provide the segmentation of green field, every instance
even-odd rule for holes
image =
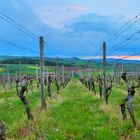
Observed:
[[[107,106],[104,101],[104,100],[99,98],[99,94],[95,96],[92,92],[88,92],[88,90],[80,83],[78,79],[72,79],[68,86],[56,97],[56,89],[54,85],[52,87],[53,96],[51,99],[47,97],[46,101],[47,103],[47,111],[40,111],[40,98],[39,91],[35,88],[34,94],[29,93],[27,96],[34,116],[34,121],[32,122],[27,120],[24,107],[19,99],[16,95],[14,91],[5,94],[1,96],[0,101],[0,120],[3,120],[5,122],[7,130],[7,139],[11,139],[18,140],[22,139],[29,140],[39,139],[40,140],[102,140],[140,140],[140,119],[139,121],[140,112],[139,107],[140,97],[138,93],[134,99],[134,105],[137,123],[138,123],[138,128],[134,128],[129,117],[127,121],[123,122],[120,111],[120,107],[119,105],[122,99],[127,93],[123,87],[116,88],[114,87],[109,99],[109,105]]]
[[[1,65],[0,68],[0,75],[4,75],[5,74],[6,76],[7,72],[7,68],[9,70],[9,74],[13,76],[17,75],[16,74],[16,71],[19,75],[19,72],[22,74],[35,75],[36,73],[36,69],[38,69],[39,72],[40,68],[40,67],[37,68],[36,65],[26,64],[20,64],[22,65],[16,64],[9,64],[8,67],[6,65],[2,67]],[[54,72],[55,71],[55,67],[49,66],[47,67],[45,67],[44,70],[50,72]]]

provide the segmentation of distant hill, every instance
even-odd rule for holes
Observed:
[[[135,62],[135,64],[139,63],[140,65],[140,61],[138,60],[129,60],[119,59],[111,58],[107,58],[107,63],[115,63],[117,59],[119,63],[126,64],[126,63],[129,64],[134,64]],[[102,62],[104,60],[100,59],[90,59],[90,61]]]
[[[52,66],[56,66],[58,62],[59,65],[72,66],[81,66],[89,64],[89,63],[97,65],[102,63],[103,60],[101,59],[88,59],[90,60],[85,59],[81,59],[76,57],[66,58],[57,58],[45,57],[45,65]],[[16,56],[0,56],[0,63],[5,64],[19,64],[17,63],[26,64],[39,64],[40,60],[40,58],[38,57],[32,57]],[[140,61],[136,60],[125,60],[119,59],[118,62],[124,64],[140,64]],[[113,64],[115,63],[117,59],[112,58],[108,58],[107,61],[108,65]]]
[[[40,60],[40,58],[38,57],[32,57],[16,56],[0,56],[0,63],[5,64],[19,64],[17,63],[26,64],[39,64]],[[84,62],[84,61],[80,59],[75,57],[69,58],[55,58],[45,57],[44,59],[45,65],[52,66],[56,66],[58,62],[59,65],[72,66],[82,65]]]

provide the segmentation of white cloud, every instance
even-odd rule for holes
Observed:
[[[80,16],[83,14],[94,13],[98,15],[110,16],[114,16],[119,17],[117,16],[122,16],[127,19],[128,19],[138,13],[138,12],[137,8],[135,10],[135,8],[139,2],[138,0],[129,0],[119,0],[115,1],[111,0],[97,0],[99,1],[91,0],[86,1],[84,0],[42,0],[41,2],[37,0],[36,1],[32,0],[27,2],[30,6],[35,14],[40,18],[43,23],[48,25],[54,28],[56,28],[60,29],[64,28],[64,25],[70,22],[75,18]],[[136,6],[134,7],[133,5],[135,5]]]
[[[59,6],[54,4],[53,6],[48,4],[48,6],[46,1],[46,4],[42,5],[36,5],[30,4],[31,8],[32,6],[32,11],[38,16],[43,23],[48,25],[52,27],[57,29],[57,28],[59,29],[64,28],[64,25],[69,22],[71,22],[71,20],[79,16],[84,13],[86,9],[84,5],[80,4],[69,4],[59,5]]]

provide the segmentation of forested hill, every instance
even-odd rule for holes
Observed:
[[[81,60],[77,58],[53,58],[45,57],[44,60],[45,65],[50,66],[56,66],[57,64],[59,65],[72,66],[85,64],[88,61]],[[40,60],[40,58],[38,57],[25,57],[21,56],[23,57],[19,56],[0,56],[0,63],[3,64],[19,64],[17,63],[26,64],[38,64]]]
[[[90,63],[95,64],[100,64],[102,63],[102,59],[89,59],[91,60],[84,59],[80,59],[75,57],[67,58],[57,58],[45,57],[45,65],[52,66],[56,66],[57,62],[59,64],[57,65],[73,66],[78,66],[85,65]],[[3,64],[19,64],[17,63],[26,64],[38,64],[39,62],[40,57],[39,59],[39,57],[35,57],[13,56],[0,56],[0,63]],[[124,64],[139,64],[140,62],[140,61],[136,60],[121,60],[121,59],[117,62]],[[110,58],[112,59],[107,59],[108,64],[114,64],[116,61],[116,59]]]

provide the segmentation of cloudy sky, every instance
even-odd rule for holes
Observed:
[[[140,52],[140,46],[139,48],[140,40],[140,33],[136,33],[140,30],[140,16],[131,21],[122,31],[120,35],[113,37],[114,34],[119,31],[121,27],[133,18],[140,13],[140,0],[0,0],[0,16],[2,16],[2,13],[6,15],[12,19],[28,29],[38,36],[44,36],[46,44],[45,45],[45,55],[55,57],[85,57],[89,58],[95,56],[102,56],[102,44],[105,40],[107,44],[107,55],[110,56],[121,56],[131,55]],[[14,27],[14,26],[10,24],[1,17],[0,18],[0,49],[1,47],[0,55],[39,55],[39,43],[38,39],[34,39],[28,35]]]

